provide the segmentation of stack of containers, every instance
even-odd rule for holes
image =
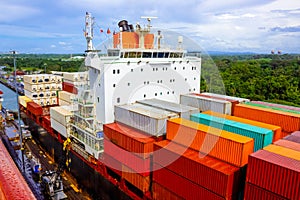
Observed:
[[[300,143],[292,141],[287,140],[284,138],[266,147],[262,150],[257,151],[249,156],[249,162],[247,170],[245,193],[244,200],[261,199],[287,199],[296,200],[300,199]]]
[[[38,74],[34,75],[24,75],[24,90],[25,96],[26,96],[31,99],[36,103],[42,106],[58,105],[57,104],[57,91],[61,90],[62,88],[62,78],[59,76],[48,74]]]
[[[235,106],[234,116],[235,116],[244,118],[257,121],[274,125],[280,126],[282,129],[283,136],[288,135],[293,132],[299,130],[300,130],[300,114],[293,113],[282,111],[272,109],[268,108],[264,108],[256,106],[243,104],[239,104]]]
[[[274,108],[280,108],[289,110],[298,111],[300,112],[300,108],[298,107],[283,105],[279,104],[271,103],[260,101],[251,101],[251,103],[263,105],[268,106]]]
[[[77,94],[78,92],[78,87],[82,87],[87,85],[88,83],[88,73],[86,72],[78,72],[70,73],[66,72],[64,73],[63,74],[63,90],[68,92],[70,93]]]
[[[59,133],[66,138],[69,136],[69,130],[68,125],[70,122],[71,118],[73,114],[69,111],[59,106],[55,107],[51,107],[50,110],[50,117],[51,127]]]
[[[77,99],[77,95],[63,90],[64,91],[59,91],[58,94],[58,102],[60,106],[66,106],[74,104],[75,101],[76,103]]]
[[[180,102],[181,104],[193,107],[199,108],[199,109],[201,112],[210,110],[221,113],[231,115],[231,106],[232,108],[231,102],[224,100],[215,99],[208,97],[200,96],[193,94],[188,94],[186,95],[180,95]]]
[[[113,123],[104,125],[104,150],[103,161],[105,164],[107,166],[121,177],[144,193],[149,191],[150,187],[150,175],[151,163],[150,156],[153,150],[153,144],[156,139],[149,137],[142,132],[134,129],[130,127],[117,123]]]
[[[27,108],[27,103],[34,101],[30,98],[26,96],[19,96],[19,104],[25,108]]]
[[[253,139],[247,137],[224,131],[203,125],[181,118],[167,120],[167,140],[162,141],[154,144],[153,163],[153,195],[154,199],[158,199],[162,197],[164,192],[173,198],[192,199],[234,199],[238,198],[239,192],[243,186],[243,170],[248,161],[248,157],[253,151],[254,143]]]
[[[260,122],[243,118],[218,113],[211,111],[206,111],[202,113],[222,118],[230,120],[247,124],[251,125],[256,126],[267,129],[272,130],[273,134],[273,142],[274,142],[282,138],[282,134],[281,127],[273,125]]]
[[[237,97],[230,96],[221,94],[212,93],[204,92],[206,93],[202,93],[200,94],[207,95],[213,97],[223,98],[228,99],[235,101],[238,101],[240,103],[246,102],[250,102],[250,99]]]
[[[223,118],[213,116],[206,114],[201,113],[197,113],[191,115],[190,119],[195,122],[209,126],[210,126],[241,135],[249,137],[254,139],[254,152],[272,143],[273,139],[273,134],[272,130],[259,127],[243,123],[230,120]]]

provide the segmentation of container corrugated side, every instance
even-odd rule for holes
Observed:
[[[68,106],[73,105],[69,102],[65,101],[61,99],[58,99],[58,104],[61,106]]]
[[[191,114],[191,120],[198,123],[217,128],[230,132],[245,136],[250,137],[254,139],[254,152],[272,143],[273,138],[273,134],[272,130],[267,129],[247,124],[234,121],[223,118],[213,116],[201,113]]]
[[[279,155],[280,155],[293,159],[300,161],[300,152],[295,150],[284,147],[271,144],[272,145],[270,145],[266,147],[264,147],[264,150],[275,153]],[[299,163],[300,165],[300,162]]]
[[[115,106],[115,121],[122,123],[142,131],[150,135],[155,136],[160,136],[165,134],[166,132],[166,120],[171,118],[175,118],[179,117],[178,114],[170,112],[160,109],[136,103],[132,104],[129,104],[125,105]]]
[[[247,171],[246,181],[253,184],[275,193],[289,199],[298,200],[300,196],[300,162],[294,159],[289,158],[281,155],[264,150],[259,150],[249,156],[249,161]]]
[[[35,115],[36,116],[44,115],[43,114],[43,108],[38,104],[34,102],[28,102],[27,105],[27,111],[28,111]]]
[[[69,83],[65,82],[62,82],[62,90],[75,94],[78,94],[78,90],[77,89],[74,85],[74,84]]]
[[[64,80],[67,80],[73,82],[79,82],[86,81],[87,79],[87,72],[74,72],[72,73],[68,72],[64,72],[63,75]]]
[[[169,141],[164,140],[160,142],[154,143],[153,161],[161,166],[163,166],[173,172],[184,177],[205,188],[221,196],[229,198],[234,195],[238,193],[242,184],[241,175],[238,167],[235,167],[231,165],[209,156],[205,156],[200,159],[199,152],[194,150],[188,149],[182,146]]]
[[[281,108],[291,110],[300,111],[300,108],[299,107],[291,106],[284,105],[280,104],[271,103],[260,101],[251,101],[252,103],[265,105],[268,106]]]
[[[300,137],[300,131],[296,131],[291,134],[292,135]]]
[[[279,140],[274,143],[274,145],[276,145],[284,147],[295,150],[300,152],[300,144],[292,141],[281,139],[283,140]]]
[[[76,99],[76,95],[72,93],[65,91],[59,91],[58,94],[59,99],[63,100],[69,103],[73,103]]]
[[[248,124],[255,126],[257,126],[263,128],[269,129],[273,131],[273,142],[274,142],[282,138],[282,130],[280,126],[278,126],[261,122],[256,121],[243,118],[229,115],[225,115],[225,114],[218,113],[211,111],[206,111],[202,113],[222,118],[226,118],[226,119],[235,121]]]
[[[251,138],[232,133],[211,127],[206,126],[198,123],[183,119],[180,118],[168,120],[167,125],[167,133],[166,138],[175,142],[191,148],[197,151],[201,151],[202,153],[206,153],[211,156],[234,165],[241,167],[248,163],[248,156],[253,152],[254,144],[254,140]]]
[[[78,105],[79,104],[70,104],[72,105],[67,105],[59,106],[71,112],[78,111],[79,110]]]
[[[244,104],[258,107],[269,109],[281,111],[286,112],[298,114],[300,114],[300,111],[287,109],[283,108],[270,106],[268,105],[258,104],[251,102],[247,102]]]
[[[32,92],[25,90],[24,91],[25,96],[28,96],[26,97],[33,99],[31,100],[35,100],[40,99],[40,98],[37,92]]]
[[[286,140],[293,141],[293,142],[300,143],[300,137],[295,135],[288,135],[282,139]]]
[[[122,125],[122,124],[113,123],[111,124],[106,124],[103,126],[103,130],[106,137],[115,144],[126,150],[136,154],[136,155],[144,158],[148,158],[153,151],[153,144],[156,140],[152,138],[150,138],[141,132],[127,126]]]
[[[200,186],[185,178],[165,168],[163,168],[157,169],[160,167],[155,164],[154,163],[154,168],[159,170],[157,170],[153,171],[153,180],[177,195],[185,199],[199,199],[220,200],[225,200],[222,197],[210,191],[205,188]]]
[[[190,115],[194,113],[198,113],[199,111],[199,109],[197,108],[181,104],[179,104],[162,100],[158,99],[147,99],[143,100],[137,101],[137,103],[155,107],[161,109],[176,113],[182,118],[189,119]]]
[[[135,171],[123,164],[122,167],[122,178],[123,178],[134,186],[140,190],[145,193],[145,192],[149,191],[150,187],[150,175],[148,176],[143,176],[140,174],[135,172]]]
[[[121,177],[122,175],[122,170],[121,172],[122,167],[122,163],[118,161],[111,156],[107,154],[104,151],[103,156],[102,162],[103,160],[103,162],[106,166],[107,167]]]
[[[66,126],[65,126],[58,121],[52,118],[50,118],[51,126],[51,127],[66,138],[67,138],[69,134],[68,133]]]
[[[279,126],[282,128],[282,131],[289,132],[293,132],[299,130],[300,130],[300,115],[298,114],[291,113],[285,112],[269,109],[252,106],[243,104],[237,104],[235,108],[234,116],[236,116],[252,120],[254,120]]]
[[[246,183],[244,196],[244,200],[260,200],[258,199],[265,200],[288,200],[285,198],[281,197],[281,196],[257,186],[250,183]]]
[[[37,84],[37,78],[39,78],[35,75],[25,75],[23,76],[24,84],[28,83],[29,84]]]
[[[26,90],[30,92],[35,93],[41,91],[43,91],[43,86],[42,89],[40,89],[40,85],[33,84],[35,85],[26,83],[24,85],[24,90]]]
[[[62,125],[67,126],[70,120],[71,116],[73,116],[73,114],[69,111],[59,106],[55,107],[51,107],[50,110],[50,117],[57,121],[61,123]]]
[[[180,102],[181,104],[193,107],[199,108],[199,109],[201,112],[210,110],[221,113],[231,115],[231,103],[228,101],[221,100],[209,98],[207,97],[199,96],[191,94],[186,94],[188,95],[180,95]]]
[[[27,108],[27,104],[28,102],[32,102],[32,99],[28,98],[30,97],[24,96],[19,96],[19,103],[25,108]]]
[[[153,199],[156,200],[160,200],[164,199],[169,200],[185,200],[181,197],[180,197],[173,192],[172,192],[163,186],[155,182],[152,182],[152,191]]]
[[[106,139],[104,139],[104,152],[123,164],[124,164],[132,169],[138,173],[142,174],[140,175],[148,176],[150,173],[150,158],[148,158],[144,159],[135,155],[134,153],[130,152],[129,152],[114,144],[110,141]]]
[[[200,93],[202,94],[216,97],[225,98],[238,101],[241,102],[250,102],[250,99],[237,97],[231,96],[220,94],[213,93],[203,92],[205,93]]]

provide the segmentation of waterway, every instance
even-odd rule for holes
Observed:
[[[2,84],[0,84],[0,90],[2,90],[3,94],[3,98],[4,100],[2,104],[3,107],[10,110],[15,111],[19,110],[18,109],[17,98],[16,96],[17,94],[9,88]]]

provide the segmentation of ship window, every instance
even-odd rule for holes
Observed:
[[[172,94],[174,94],[174,91],[172,91]]]
[[[155,96],[157,96],[157,93],[155,93]]]
[[[185,78],[185,81],[187,81],[187,78]]]
[[[141,58],[142,54],[141,52],[137,52],[136,55],[137,58]]]
[[[194,88],[193,90],[195,91],[197,89]]]
[[[117,103],[120,103],[120,97],[117,98]]]
[[[143,52],[142,57],[145,58],[151,58],[152,57],[152,53],[150,52]]]
[[[98,96],[97,98],[98,104],[100,100],[100,99]]]
[[[160,92],[160,95],[162,95],[162,92]]]
[[[143,72],[143,68],[141,68],[141,72]]]
[[[194,77],[194,80],[196,80],[196,77]]]
[[[157,58],[158,53],[157,52],[153,52],[153,58]]]
[[[164,57],[167,58],[169,57],[169,52],[165,52]]]
[[[122,52],[121,51],[120,58],[123,58],[124,57],[124,53]]]
[[[166,93],[169,94],[169,91]]]
[[[133,72],[133,69],[131,69],[131,72]]]
[[[163,58],[164,56],[164,52],[158,52],[158,58]]]
[[[125,58],[129,58],[129,52],[125,52],[124,57]]]
[[[127,85],[130,86],[130,85],[129,81]]]
[[[117,73],[115,72],[117,71],[113,70],[113,74]]]
[[[174,71],[175,70],[178,68],[174,67]]]
[[[155,70],[155,68],[151,68],[153,69],[154,72]]]
[[[119,68],[117,71],[117,74],[121,73],[120,72]]]
[[[129,58],[136,58],[137,56],[137,52],[129,52]]]
[[[149,84],[149,81],[147,81],[147,84]]]
[[[144,94],[144,98],[146,98],[146,94]]]
[[[185,67],[183,67],[183,70],[185,70]]]
[[[117,84],[113,84],[113,87],[117,86],[115,85]]]

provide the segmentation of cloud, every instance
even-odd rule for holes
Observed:
[[[300,32],[300,26],[295,26],[293,27],[275,27],[270,29],[270,31],[277,32]]]
[[[59,42],[59,44],[63,46],[67,45],[67,43],[65,42]]]
[[[30,17],[34,16],[40,13],[39,9],[37,9],[31,6],[16,4],[13,3],[8,1],[4,1],[6,2],[1,2],[1,9],[0,22],[5,23],[7,23],[18,20],[23,20]]]

